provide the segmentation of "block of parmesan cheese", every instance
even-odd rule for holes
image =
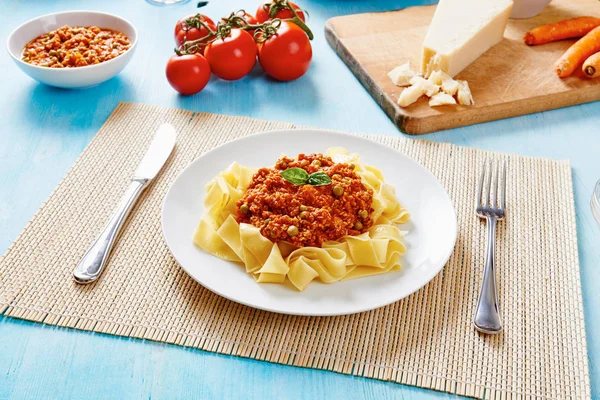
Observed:
[[[433,71],[440,70],[453,77],[469,65],[484,53],[502,40],[512,7],[513,0],[440,0],[424,41],[421,65],[421,74],[428,78]]]

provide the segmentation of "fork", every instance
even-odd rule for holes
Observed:
[[[486,259],[483,279],[474,318],[474,326],[478,331],[489,334],[499,334],[503,328],[498,303],[495,272],[496,267],[495,258],[495,241],[497,222],[505,218],[506,186],[506,162],[503,163],[502,176],[500,176],[500,163],[485,160],[483,166],[479,182],[476,203],[476,214],[481,218],[486,220],[487,226],[487,240]]]

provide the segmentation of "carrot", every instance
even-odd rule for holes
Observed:
[[[582,69],[585,75],[590,78],[595,78],[600,77],[600,52],[588,57],[584,63]]]
[[[570,76],[575,70],[579,66],[590,56],[600,51],[600,25],[591,31],[572,45],[558,61],[555,65],[555,70],[559,77],[564,78]]]
[[[576,18],[564,20],[559,22],[538,27],[526,33],[524,39],[525,43],[530,46],[543,44],[561,40],[581,37],[585,35],[597,26],[600,26],[600,18],[585,16]]]

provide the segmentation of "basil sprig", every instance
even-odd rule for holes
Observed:
[[[321,171],[315,172],[309,175],[305,169],[299,168],[289,168],[279,173],[282,177],[291,183],[297,186],[305,184],[309,184],[313,186],[320,186],[327,185],[331,184],[331,179],[328,175]]]

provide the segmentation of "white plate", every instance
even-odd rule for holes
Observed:
[[[341,315],[371,310],[397,301],[413,293],[425,285],[442,269],[452,252],[457,237],[457,219],[452,203],[446,191],[431,173],[412,159],[388,147],[366,139],[350,135],[318,130],[285,130],[254,135],[227,143],[203,155],[190,164],[177,178],[167,193],[162,210],[163,235],[170,250],[183,269],[199,283],[215,293],[234,301],[260,309],[287,314],[319,316]],[[399,202],[411,212],[411,222],[401,227],[410,231],[404,238],[408,248],[406,256],[402,259],[403,269],[398,272],[328,284],[313,281],[302,293],[280,284],[259,284],[238,264],[219,259],[195,247],[192,238],[204,208],[205,184],[234,161],[252,167],[272,166],[282,153],[293,157],[300,153],[325,152],[328,147],[344,146],[351,152],[359,153],[363,161],[382,170],[386,181],[395,187]]]

